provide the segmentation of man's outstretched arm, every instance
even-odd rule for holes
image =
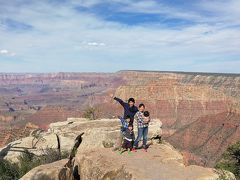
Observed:
[[[123,107],[125,106],[125,102],[121,99],[116,97],[114,97],[114,101],[115,100],[120,103]]]

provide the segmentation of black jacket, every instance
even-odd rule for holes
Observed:
[[[132,107],[130,107],[129,104],[120,99],[121,98],[114,97],[114,100],[118,101],[123,107],[124,109],[124,114],[123,118],[126,119],[128,118],[126,117],[130,117],[130,119],[134,119],[134,117],[136,113],[137,111],[138,113],[138,109],[135,105]]]
[[[126,129],[122,132],[124,137],[132,141],[132,143],[135,139],[135,136],[133,131],[130,131],[128,128]]]

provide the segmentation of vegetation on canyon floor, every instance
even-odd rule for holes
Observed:
[[[240,141],[235,144],[230,146],[223,155],[221,160],[217,163],[216,168],[219,169],[227,170],[231,172],[235,175],[237,180],[240,180]]]

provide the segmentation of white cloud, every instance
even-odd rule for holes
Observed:
[[[14,56],[17,55],[13,52],[9,52],[9,51],[5,49],[1,49],[0,52],[0,54],[10,56]]]
[[[8,50],[2,49],[4,50],[0,50],[0,53],[3,54],[8,54]]]
[[[101,43],[95,42],[88,42],[87,45],[90,46],[105,46],[105,43],[99,42]]]

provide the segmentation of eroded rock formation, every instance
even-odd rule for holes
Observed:
[[[202,179],[207,179],[217,180],[220,176],[216,170],[209,168],[205,168],[193,165],[191,166],[185,166],[183,161],[183,156],[168,143],[158,144],[154,144],[150,146],[147,153],[141,150],[134,152],[130,155],[128,153],[124,153],[121,155],[117,152],[112,151],[112,149],[104,146],[104,142],[114,142],[116,136],[119,131],[119,124],[118,120],[102,119],[104,120],[91,121],[83,119],[70,119],[66,122],[63,122],[51,124],[50,131],[59,134],[62,138],[63,148],[69,148],[74,144],[72,139],[71,143],[68,138],[70,139],[81,131],[85,132],[82,143],[78,149],[75,157],[73,161],[76,171],[82,180],[97,179],[121,180],[124,179],[143,180],[147,179],[156,180],[161,180],[169,179],[173,180]],[[60,179],[69,180],[73,179],[73,171],[66,165],[68,161],[67,159],[54,163],[40,166],[35,168],[25,175],[22,180],[32,179],[39,180],[44,178],[47,179],[56,180]],[[160,126],[159,121],[154,120],[150,125],[150,137],[159,133],[160,131]],[[235,179],[234,175],[226,171],[227,176],[231,179]]]

